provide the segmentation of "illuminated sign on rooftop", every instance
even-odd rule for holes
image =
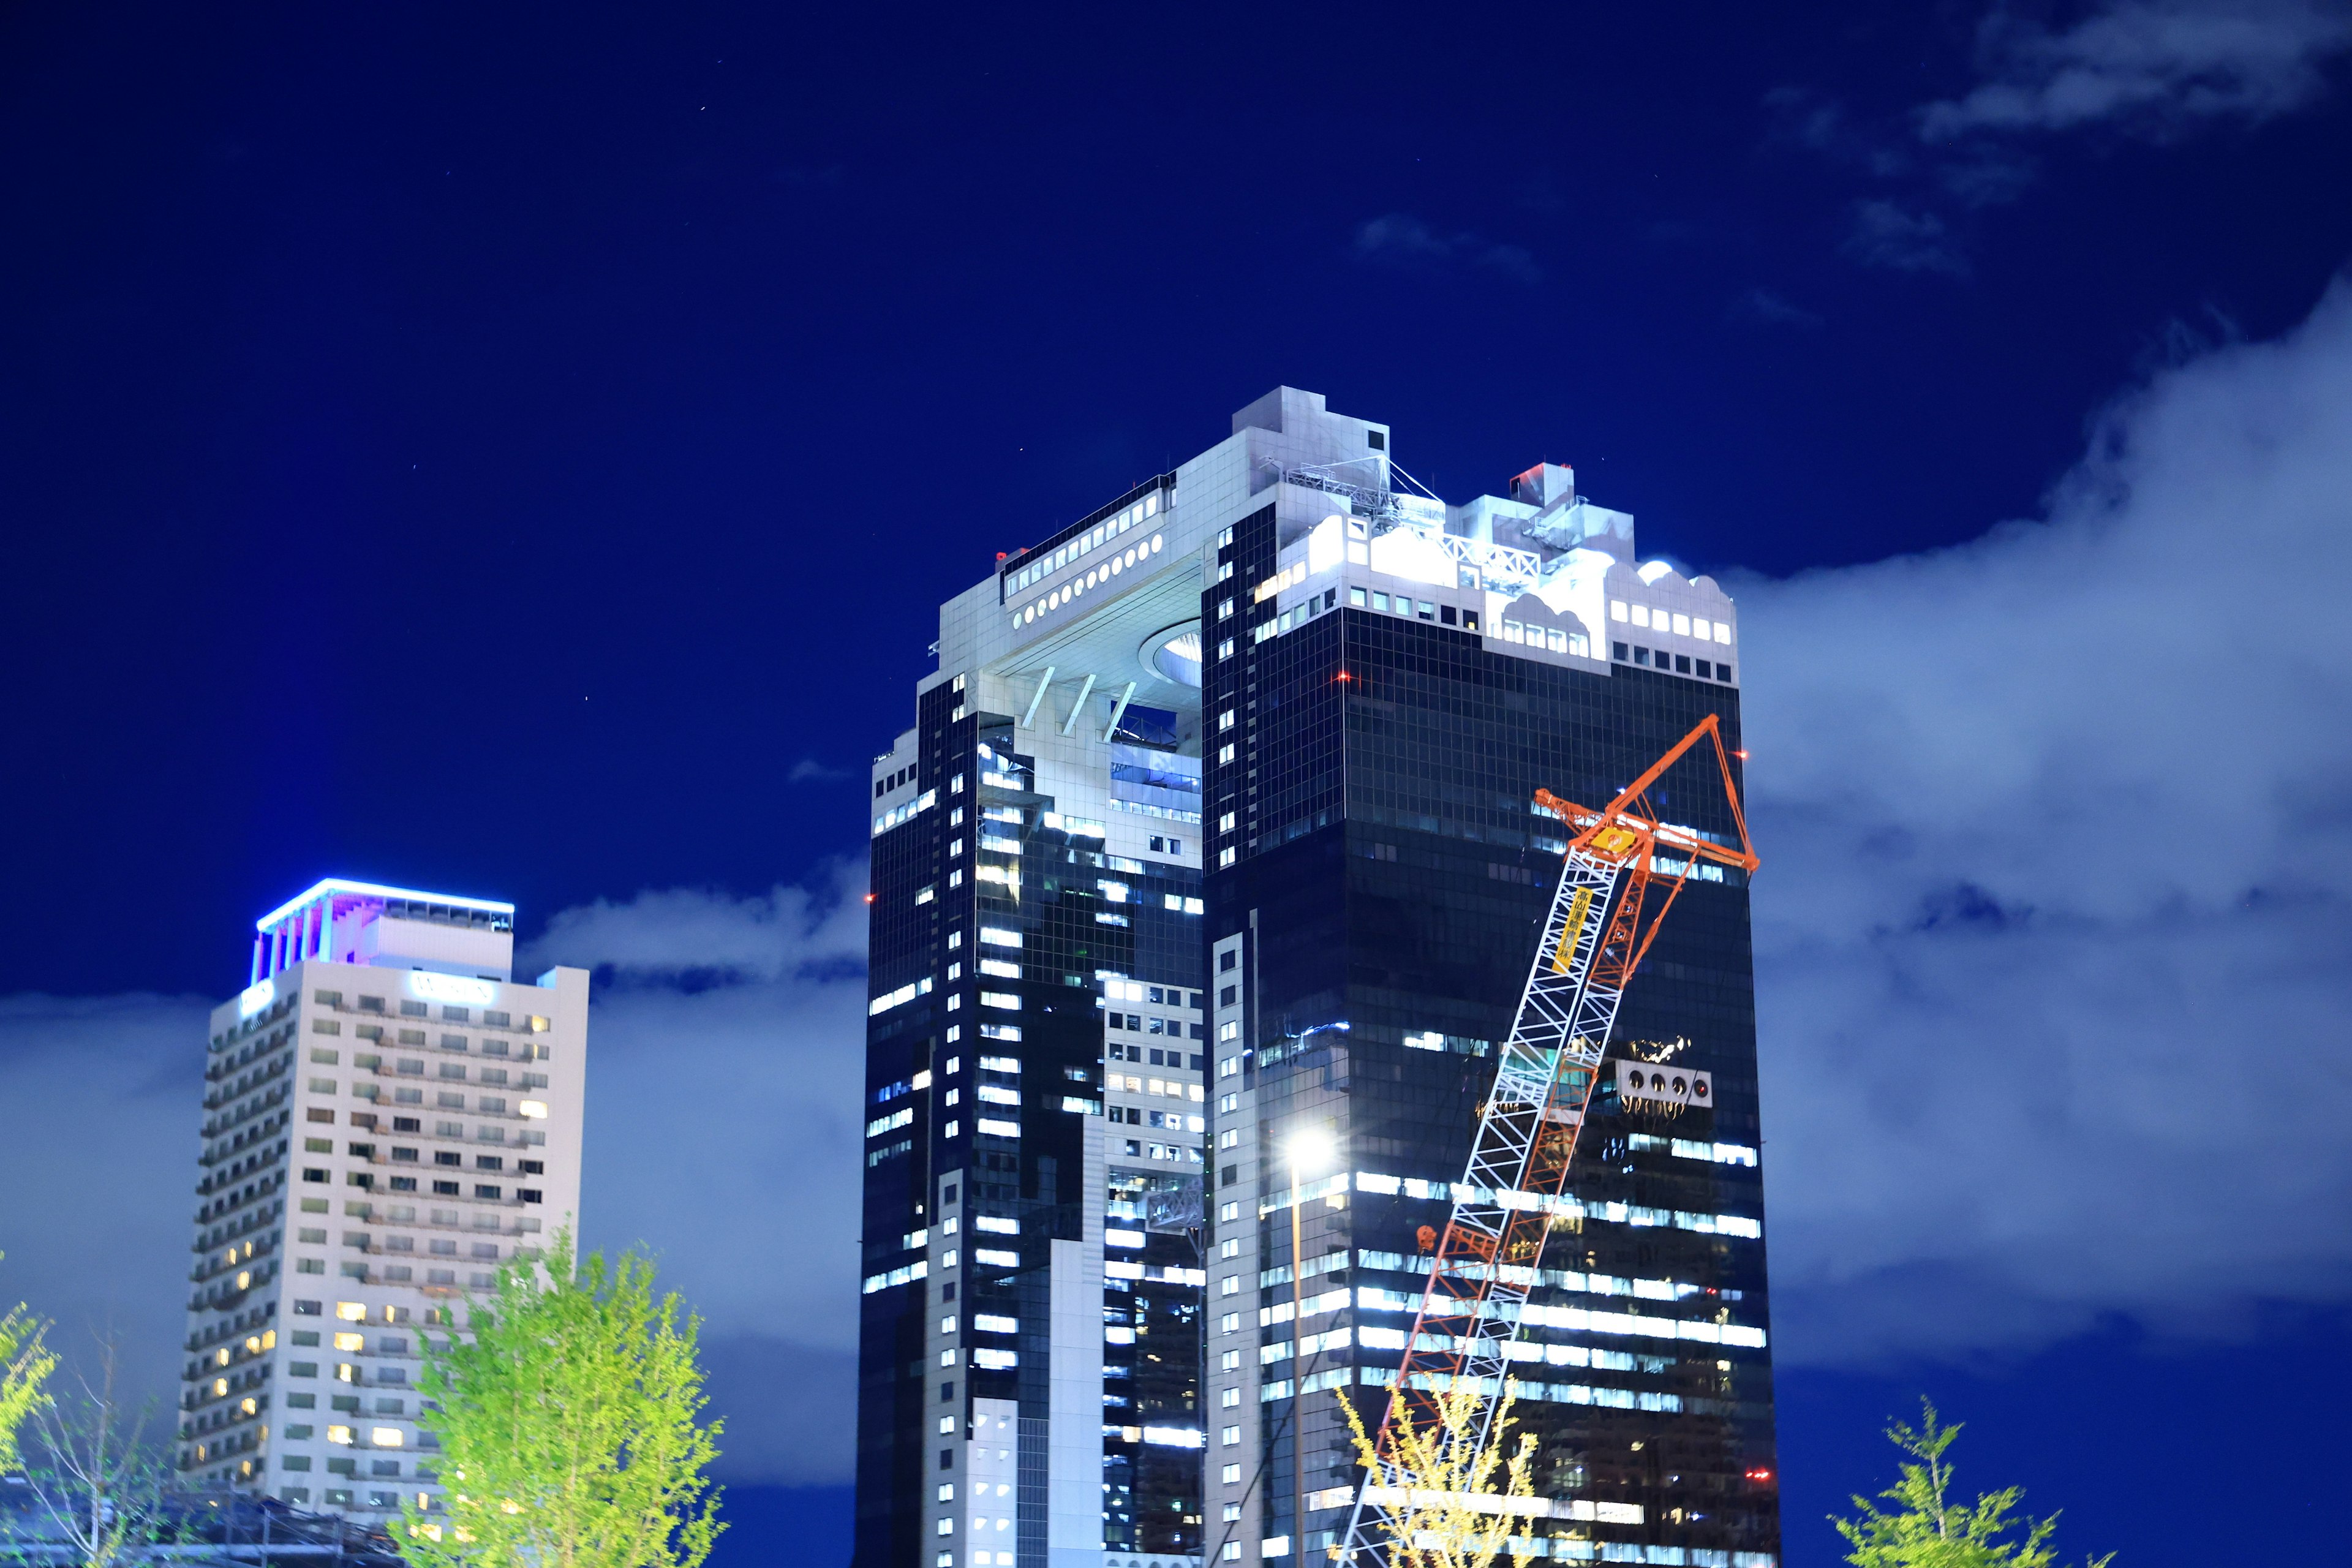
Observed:
[[[412,994],[425,1000],[462,1005],[488,1005],[498,1001],[497,983],[468,977],[418,970],[411,972],[408,983]]]

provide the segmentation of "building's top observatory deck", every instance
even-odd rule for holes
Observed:
[[[251,978],[255,983],[306,960],[425,969],[502,979],[510,974],[514,908],[510,903],[330,878],[320,882],[257,920]]]

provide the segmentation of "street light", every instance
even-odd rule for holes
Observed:
[[[1328,1171],[1337,1163],[1338,1142],[1327,1128],[1308,1125],[1293,1132],[1285,1145],[1290,1171],[1291,1263],[1293,1277],[1293,1391],[1291,1418],[1294,1458],[1294,1518],[1291,1557],[1295,1564],[1304,1562],[1306,1536],[1306,1507],[1303,1482],[1303,1411],[1306,1374],[1306,1353],[1303,1326],[1303,1282],[1301,1176]]]

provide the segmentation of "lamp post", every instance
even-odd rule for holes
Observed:
[[[1336,1142],[1328,1131],[1319,1127],[1307,1127],[1292,1133],[1286,1147],[1290,1173],[1291,1264],[1293,1278],[1293,1391],[1291,1418],[1294,1458],[1294,1518],[1291,1555],[1294,1563],[1304,1564],[1307,1510],[1304,1489],[1304,1411],[1306,1361],[1303,1308],[1303,1280],[1301,1178],[1306,1173],[1328,1170],[1336,1157]]]

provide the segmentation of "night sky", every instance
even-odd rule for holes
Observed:
[[[720,1565],[845,1557],[867,760],[907,722],[940,603],[1016,549],[1224,437],[1231,411],[1285,383],[1392,426],[1398,464],[1454,501],[1548,458],[1639,522],[1643,544],[1739,597],[1759,874],[1754,893],[1789,1563],[1836,1562],[1825,1511],[1892,1479],[1878,1426],[1927,1393],[1963,1421],[1962,1479],[2066,1510],[2059,1544],[2141,1565],[2334,1559],[2352,1311],[2352,6],[2133,0],[2103,5],[1173,8],[1113,11],[16,6],[0,10],[0,786],[7,900],[0,981],[0,1300],[123,1334],[142,1378],[169,1399],[189,1227],[205,1006],[243,985],[252,917],[330,873],[515,900],[525,961],[597,968],[584,1220],[591,1245],[647,1244],[702,1311],[738,1507]]]

